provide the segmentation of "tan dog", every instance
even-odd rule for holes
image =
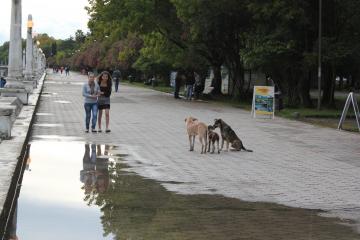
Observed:
[[[189,138],[190,147],[190,151],[194,151],[195,138],[197,134],[198,136],[202,146],[201,150],[201,154],[206,154],[207,144],[207,139],[208,129],[206,124],[198,121],[197,119],[192,117],[189,117],[185,119],[186,127]]]

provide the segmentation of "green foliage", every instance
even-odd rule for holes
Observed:
[[[0,63],[4,63],[8,61],[9,49],[9,42],[5,42],[1,47],[0,45]]]
[[[55,40],[45,34],[38,36],[45,54],[59,64],[70,63],[77,68],[119,68],[128,73],[140,72],[148,74],[167,76],[171,69],[190,69],[202,72],[210,67],[214,70],[214,94],[220,93],[221,83],[221,68],[224,64],[229,69],[230,83],[230,93],[237,97],[248,96],[244,76],[245,69],[260,71],[271,76],[288,101],[288,105],[296,106],[301,105],[313,107],[309,92],[311,88],[316,87],[318,47],[318,14],[319,10],[318,1],[308,0],[172,0],[90,0],[87,9],[90,18],[88,24],[90,32],[86,34],[80,30],[76,31],[75,36],[64,40]],[[335,77],[340,76],[352,79],[349,89],[359,84],[360,72],[358,67],[360,60],[360,0],[329,0],[323,2],[323,24],[322,51],[324,102],[330,106],[334,104]],[[6,55],[6,46],[3,46],[0,56],[3,60]]]

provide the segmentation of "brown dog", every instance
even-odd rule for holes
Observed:
[[[219,138],[220,140],[218,133],[215,132],[215,128],[211,125],[209,125],[208,128],[208,152],[210,152],[210,148],[212,143],[212,155],[215,151],[215,143],[217,143],[217,150],[218,154],[220,154],[219,143]]]
[[[202,146],[201,150],[201,154],[206,154],[207,144],[207,133],[208,135],[207,125],[201,122],[200,122],[195,118],[191,117],[187,117],[185,120],[187,132],[189,137],[190,149],[190,151],[194,151],[195,138],[197,134],[198,136]]]

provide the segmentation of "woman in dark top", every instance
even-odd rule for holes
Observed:
[[[104,71],[99,75],[98,80],[98,84],[100,87],[101,94],[98,99],[98,107],[99,111],[98,118],[98,132],[102,132],[101,127],[101,123],[103,110],[105,110],[106,124],[106,133],[110,132],[109,126],[110,118],[109,110],[110,112],[110,97],[112,89],[112,81],[110,73],[106,71]]]

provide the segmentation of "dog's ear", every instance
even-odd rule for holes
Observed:
[[[192,119],[193,121],[197,121],[199,119],[193,118]]]

